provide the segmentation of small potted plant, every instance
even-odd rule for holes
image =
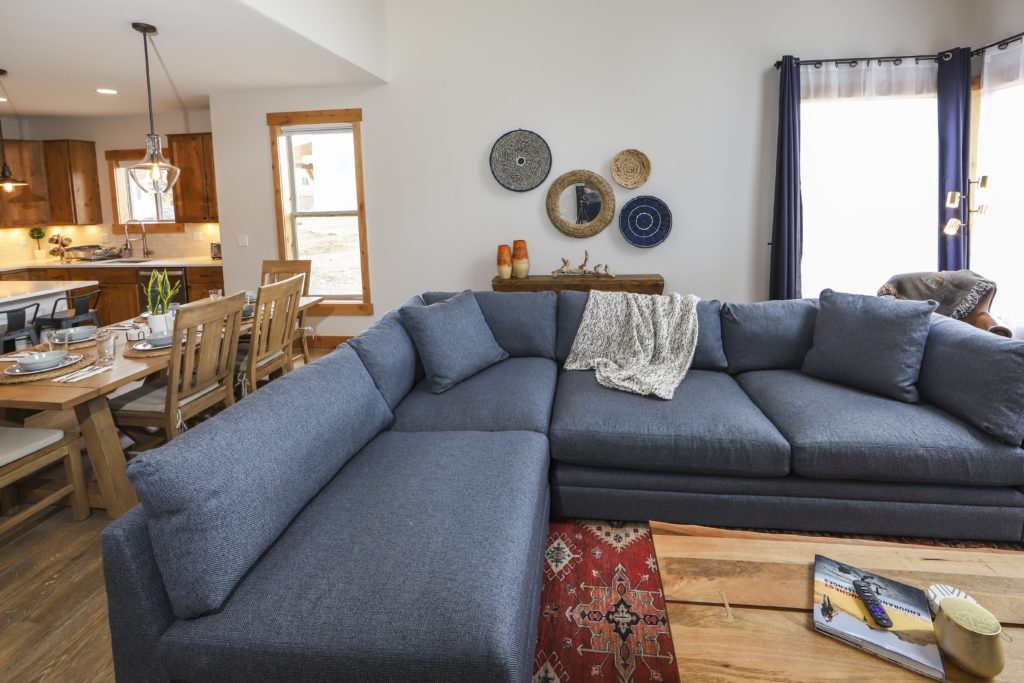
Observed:
[[[171,303],[176,294],[180,291],[181,283],[177,282],[172,285],[166,270],[153,270],[147,285],[147,301],[149,313],[147,321],[152,333],[157,335],[173,332],[173,316],[170,311]]]
[[[47,250],[43,249],[40,241],[46,237],[45,231],[39,227],[34,227],[29,230],[29,238],[36,240],[37,248],[34,253],[35,259],[41,259],[45,258],[47,254]]]

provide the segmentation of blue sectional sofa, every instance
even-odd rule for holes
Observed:
[[[692,369],[670,402],[600,387],[591,372],[561,371],[583,314],[587,295],[573,292],[526,294],[474,293],[496,342],[511,356],[438,394],[430,391],[416,348],[396,310],[335,352],[287,375],[169,443],[130,462],[128,472],[143,502],[104,531],[103,554],[116,673],[119,681],[525,681],[530,679],[536,637],[543,551],[549,516],[688,522],[713,525],[1021,541],[1024,534],[1024,457],[1016,425],[1023,424],[1024,346],[936,316],[933,321],[918,382],[922,401],[906,403],[803,374],[799,367],[811,344],[818,304],[815,300],[737,305],[706,301],[698,305],[699,339]],[[418,307],[447,299],[447,293],[428,293],[405,304]]]

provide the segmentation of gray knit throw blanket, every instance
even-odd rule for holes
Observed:
[[[932,299],[938,302],[937,313],[959,320],[970,315],[979,302],[997,284],[971,271],[966,269],[954,271],[908,273],[894,276],[878,290],[878,296],[892,296],[899,299],[924,300]]]
[[[564,365],[567,370],[594,370],[597,381],[603,386],[642,395],[651,395],[667,400],[672,399],[675,391],[686,375],[694,355],[698,334],[696,308],[699,298],[692,295],[646,295],[631,293],[591,291],[582,320],[571,350]]]

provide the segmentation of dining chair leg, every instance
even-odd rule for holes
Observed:
[[[87,518],[90,514],[87,483],[84,476],[81,455],[77,440],[67,445],[67,451],[63,461],[67,480],[74,488],[70,496],[70,502],[74,521],[81,521]]]
[[[20,507],[18,499],[16,485],[11,485],[0,489],[0,514],[8,516],[12,516],[18,513]]]

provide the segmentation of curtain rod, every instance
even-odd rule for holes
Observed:
[[[912,59],[916,62],[927,61],[937,61],[939,57],[933,54],[928,55],[910,55],[879,57],[864,57],[842,58],[816,59],[795,59],[798,66],[812,65],[819,69],[824,63],[846,64],[850,66],[855,66],[860,62],[867,62],[876,61],[880,64],[887,62],[892,62],[898,65],[904,60],[908,60]],[[774,68],[779,69],[783,63],[779,60],[774,63]]]
[[[996,47],[1001,50],[1005,49],[1012,43],[1024,39],[1024,33],[1019,33],[984,46],[971,52],[972,57],[981,55],[989,49]]]

